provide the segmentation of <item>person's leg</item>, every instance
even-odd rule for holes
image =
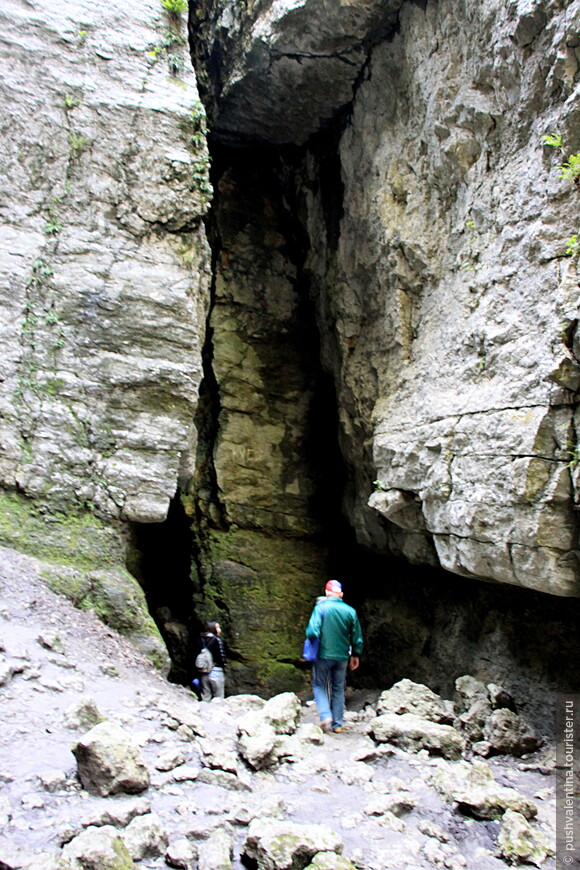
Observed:
[[[332,725],[333,729],[342,727],[344,713],[345,691],[346,672],[348,663],[348,659],[343,661],[335,661],[330,673],[332,684],[331,706],[332,714]]]
[[[333,663],[331,660],[319,659],[316,663],[313,685],[313,691],[321,723],[326,722],[331,720],[330,702],[327,691],[327,685],[329,673]]]
[[[210,673],[209,678],[213,697],[218,698],[225,698],[225,678],[223,669],[215,667]]]
[[[201,688],[201,700],[207,702],[211,701],[212,695],[212,690],[208,674],[203,674],[200,676]]]

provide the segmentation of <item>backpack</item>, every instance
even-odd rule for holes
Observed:
[[[209,649],[204,647],[197,656],[195,660],[195,666],[197,670],[204,674],[210,673],[214,666],[213,658]]]

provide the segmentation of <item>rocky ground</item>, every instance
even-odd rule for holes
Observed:
[[[436,867],[496,870],[523,858],[547,869],[553,867],[554,819],[553,751],[542,742],[534,753],[517,757],[492,753],[491,706],[487,697],[483,740],[477,740],[472,692],[478,691],[474,680],[464,683],[464,714],[409,681],[388,693],[350,696],[344,733],[324,735],[317,726],[315,709],[288,692],[267,702],[247,694],[203,705],[188,690],[167,683],[127,641],[103,625],[92,612],[79,611],[42,583],[42,563],[2,547],[0,551],[0,684],[3,724],[0,735],[0,870],[77,870],[180,867],[189,870],[227,870],[246,866],[266,870],[299,870],[308,866],[322,870],[400,870]],[[116,757],[88,775],[81,767],[79,741],[89,753],[92,730],[102,718],[122,729],[122,746],[109,749]],[[108,793],[113,769],[124,763],[121,754],[134,744],[143,778],[127,776],[124,785],[136,793]]]

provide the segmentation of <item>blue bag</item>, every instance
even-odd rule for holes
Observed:
[[[320,643],[319,638],[310,639],[306,638],[304,642],[302,657],[305,661],[313,662],[317,660],[319,652],[319,647]]]
[[[305,638],[303,648],[302,659],[311,662],[317,661],[319,656],[320,639],[319,637],[312,639]],[[321,617],[321,623],[320,630],[321,632],[324,618],[324,608],[322,608]]]

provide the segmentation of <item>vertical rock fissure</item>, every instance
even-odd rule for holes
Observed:
[[[198,436],[196,470],[182,499],[192,522],[196,622],[218,617],[224,628],[233,662],[232,687],[266,691],[304,684],[298,668],[299,646],[295,625],[304,619],[326,567],[327,542],[339,519],[344,474],[338,444],[337,406],[332,377],[321,368],[318,332],[305,262],[310,244],[300,214],[298,177],[303,157],[299,149],[232,148],[215,141],[211,145],[215,196],[207,228],[213,255],[213,282],[204,353],[204,374],[196,423]],[[276,621],[263,653],[256,642],[256,628],[272,619]],[[293,587],[297,602],[284,601],[283,587]],[[340,214],[340,204],[327,207],[336,224]],[[280,620],[292,624],[292,631],[280,632]]]

